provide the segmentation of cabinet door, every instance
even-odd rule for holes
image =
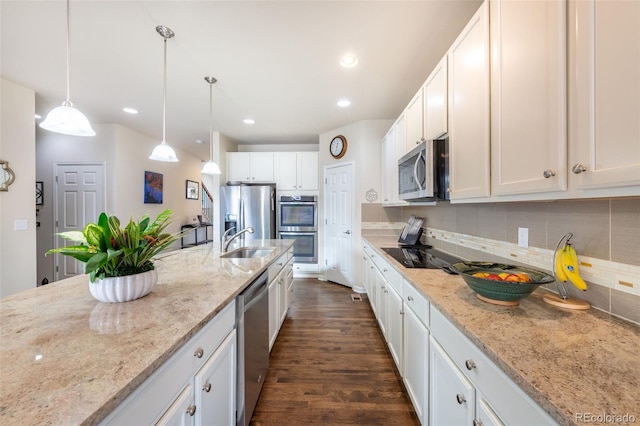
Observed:
[[[404,314],[404,343],[403,347],[404,359],[404,375],[403,380],[417,415],[422,424],[427,424],[428,420],[427,416],[428,389],[429,355],[429,334],[428,330],[411,308],[405,307]]]
[[[396,179],[396,185],[393,184],[393,179],[397,174],[397,159],[395,159],[394,134],[394,127],[392,126],[383,139],[381,147],[381,166],[382,188],[382,204],[392,204],[394,192],[397,192],[397,176]]]
[[[493,194],[517,194],[566,190],[567,131],[566,126],[566,1],[490,1],[491,74],[491,190]]]
[[[197,408],[192,404],[193,398],[193,389],[191,383],[185,387],[167,410],[161,417],[156,424],[158,426],[188,426],[194,424],[194,416]]]
[[[432,72],[425,83],[424,90],[424,135],[425,139],[430,140],[439,137],[448,132],[447,119],[447,56],[445,56]]]
[[[569,181],[571,186],[578,189],[624,187],[640,185],[640,92],[640,1],[602,1],[570,1],[570,14],[569,42],[571,66],[569,93],[570,101],[570,142]]]
[[[218,426],[229,425],[235,423],[236,397],[236,332],[234,329],[215,351],[195,376],[194,388],[195,392],[195,407],[196,405],[195,421],[197,425],[214,425]]]
[[[276,278],[271,281],[268,288],[269,310],[269,343],[270,351],[275,342],[279,329],[279,309],[278,302],[279,296],[278,275]]]
[[[227,181],[251,182],[251,166],[250,153],[246,152],[227,152]]]
[[[490,193],[490,122],[489,109],[490,105],[489,90],[489,39],[488,2],[484,2],[453,44],[448,55],[448,107],[450,163],[450,188],[452,201],[473,198],[488,197]]]
[[[297,152],[297,189],[302,190],[318,190],[318,152]]]
[[[293,260],[291,259],[288,264],[286,270],[286,278],[285,283],[286,281],[286,301],[285,303],[287,311],[290,308],[293,296]],[[286,317],[286,310],[285,315]]]
[[[272,152],[251,152],[251,182],[274,182],[274,157]]]
[[[384,337],[387,338],[387,282],[379,269],[375,268],[375,280],[377,283],[376,288],[377,292],[376,301],[376,314],[379,325],[381,330]]]
[[[406,140],[405,153],[416,147],[420,142],[424,140],[423,125],[423,92],[421,87],[414,97],[410,102],[406,108]]]
[[[403,351],[403,301],[399,294],[389,285],[387,288],[387,310],[388,314],[387,323],[387,341],[391,355],[402,377],[403,373]]]
[[[486,400],[482,396],[479,392],[476,391],[476,418],[479,422],[478,426],[503,426],[504,424],[492,409]],[[476,422],[473,423],[476,425]]]
[[[430,347],[430,405],[429,424],[436,425],[472,425],[475,415],[475,390],[469,381],[465,378],[438,343],[431,336]]]
[[[297,156],[295,152],[276,152],[274,155],[274,159],[276,179],[275,178],[277,190],[296,190],[298,185],[297,180],[297,174],[296,170]]]
[[[287,281],[287,276],[290,268],[285,267],[279,277],[278,282],[279,301],[278,302],[278,329],[280,328],[286,317],[287,311],[287,292],[288,288]]]

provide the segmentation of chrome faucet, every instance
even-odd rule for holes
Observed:
[[[235,227],[233,227],[227,230],[223,235],[222,242],[222,253],[227,252],[228,248],[232,241],[239,237],[241,235],[248,232],[249,233],[254,233],[254,229],[252,227],[248,227],[240,231],[232,236],[227,240],[227,237],[231,230],[235,229]]]

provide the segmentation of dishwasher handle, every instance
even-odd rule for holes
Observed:
[[[262,297],[264,293],[268,292],[267,281],[267,270],[262,275],[246,288],[240,295],[242,299],[243,310],[246,311],[256,302]]]

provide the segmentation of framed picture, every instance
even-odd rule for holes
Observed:
[[[144,171],[144,203],[159,204],[163,204],[163,174],[149,171]]]
[[[36,205],[43,205],[43,182],[41,181],[36,181]]]
[[[199,183],[194,181],[188,180],[186,180],[186,198],[188,199],[192,199],[196,200],[199,199]]]

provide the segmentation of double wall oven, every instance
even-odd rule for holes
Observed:
[[[278,234],[280,239],[295,239],[293,259],[295,263],[317,263],[318,259],[318,207],[317,196],[305,195],[296,196],[294,195],[283,195],[279,197],[278,222]]]

